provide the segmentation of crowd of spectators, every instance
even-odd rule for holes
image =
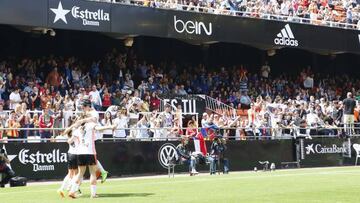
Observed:
[[[281,128],[304,125],[324,129],[315,134],[338,135],[342,132],[335,129],[342,124],[342,100],[348,90],[359,96],[360,81],[354,77],[346,76],[334,77],[319,75],[312,72],[310,66],[296,75],[284,74],[277,76],[271,75],[271,67],[267,62],[256,72],[250,72],[242,65],[230,67],[222,67],[211,71],[202,64],[195,66],[185,66],[174,63],[152,64],[139,60],[131,48],[125,53],[114,50],[106,55],[102,60],[87,63],[74,57],[67,58],[52,56],[39,58],[5,59],[0,62],[0,128],[24,128],[24,130],[13,129],[1,131],[0,136],[11,138],[37,136],[48,138],[59,135],[62,128],[67,127],[72,116],[81,111],[80,104],[83,97],[89,97],[95,109],[103,113],[99,121],[104,125],[116,123],[117,129],[113,132],[105,132],[104,136],[124,138],[175,138],[185,134],[193,136],[198,132],[193,128],[213,126],[224,128],[238,128],[238,130],[225,130],[223,134],[245,139],[245,135],[256,135],[260,137],[277,137],[291,134],[290,130]],[[219,112],[208,115],[200,116],[201,122],[194,117],[184,119],[181,108],[174,109],[169,105],[159,112],[161,94],[181,95],[194,94],[205,94],[236,109],[237,115],[227,112]],[[355,121],[358,121],[359,107],[357,105]],[[25,130],[34,128],[40,130]]]
[[[317,25],[321,25],[341,27],[345,27],[342,23],[348,23],[347,28],[351,28],[360,29],[360,0],[215,0],[147,0],[100,0],[98,1],[111,2],[118,2],[149,7],[183,10],[216,14],[229,15],[237,15],[246,17],[270,19],[305,23],[309,23]]]

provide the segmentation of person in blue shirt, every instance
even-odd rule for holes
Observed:
[[[66,62],[64,68],[65,78],[67,85],[71,85],[69,84],[71,83],[73,79],[72,74],[72,69],[70,67],[68,62]]]

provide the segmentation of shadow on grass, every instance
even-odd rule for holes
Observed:
[[[145,197],[150,196],[155,194],[153,193],[107,193],[103,194],[98,194],[100,198],[104,197],[107,198],[126,197]]]

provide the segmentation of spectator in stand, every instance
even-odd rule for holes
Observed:
[[[209,126],[210,125],[208,120],[209,118],[208,119],[208,114],[207,113],[203,113],[201,123],[201,127],[205,128]]]
[[[153,77],[150,77],[148,80],[147,86],[147,90],[151,91],[149,92],[154,92],[158,90],[158,86],[154,81]]]
[[[344,121],[344,129],[347,134],[348,135],[352,135],[354,132],[354,110],[356,106],[356,102],[354,98],[353,100],[353,96],[351,92],[348,92],[347,94],[347,98],[343,101],[343,105]]]
[[[150,127],[150,123],[149,123],[146,115],[143,115],[141,119],[137,122],[137,126],[136,124],[137,129],[139,129],[136,135],[136,138],[140,139],[144,139],[149,138],[149,130],[148,128]]]
[[[34,110],[40,110],[41,108],[41,99],[38,88],[36,87],[34,87],[34,89],[33,94],[32,92],[30,99],[31,97],[31,108],[29,109]]]
[[[50,91],[51,90],[47,89],[46,88],[45,93],[42,94],[40,98],[41,104],[41,109],[43,109],[47,108],[48,103],[51,103],[52,97],[50,93]]]
[[[64,67],[65,83],[68,85],[66,86],[70,86],[73,80],[71,66],[70,68],[70,63],[67,61],[68,62],[65,62]]]
[[[176,138],[180,138],[183,134],[182,126],[180,126],[180,121],[178,117],[177,117],[175,118],[174,118],[173,122],[173,126],[170,131],[169,135],[171,136],[169,137]]]
[[[63,102],[64,108],[63,110],[64,122],[65,127],[68,127],[70,122],[71,117],[72,117],[75,110],[75,104],[71,96],[67,95],[66,95]]]
[[[0,103],[0,124],[3,128],[4,127],[6,126],[6,122],[8,118],[9,114],[8,116],[8,113],[3,110],[3,104]]]
[[[130,90],[134,90],[134,83],[132,79],[131,78],[130,74],[126,74],[125,76],[125,80],[123,90],[124,91],[126,92]]]
[[[20,125],[20,128],[23,128],[24,126],[25,112],[24,112],[21,104],[17,104],[14,111],[15,111],[15,117],[17,121]],[[25,131],[21,130],[19,132],[19,138],[24,138],[22,139],[26,138],[24,134],[24,132]],[[26,112],[26,109],[25,110]]]
[[[141,79],[143,80],[148,78],[149,67],[148,66],[145,60],[142,65],[139,66],[139,70]]]
[[[13,92],[12,91],[9,97],[9,103],[10,101],[9,108],[9,109],[14,110],[16,106],[17,105],[21,103],[22,101],[20,94],[20,88],[15,88]]]
[[[46,107],[43,111],[42,114],[39,118],[40,136],[41,139],[48,139],[52,137],[51,132],[51,130],[48,130],[52,128],[54,123],[54,119],[50,114],[50,108],[51,104],[49,102]]]
[[[61,78],[60,74],[59,74],[56,66],[58,65],[56,64],[55,63],[55,68],[49,73],[46,79],[46,83],[49,84],[51,85],[49,86],[53,86],[57,89],[60,86],[61,82]]]
[[[118,88],[116,91],[112,96],[111,101],[112,105],[120,106],[122,102],[121,99],[122,101],[122,95],[120,90]]]
[[[164,132],[163,133],[165,137],[169,137],[170,135],[171,128],[173,127],[173,116],[171,112],[171,108],[172,108],[170,104],[165,104],[165,111],[161,113],[162,123],[164,128]]]
[[[24,92],[27,92],[30,96],[32,94],[34,90],[33,91],[34,87],[34,83],[31,81],[29,81],[27,86],[24,88]]]
[[[32,101],[31,97],[28,92],[25,91],[24,93],[23,100],[23,104],[26,104],[26,108],[29,109],[31,109],[32,105]],[[30,108],[27,108],[28,107]]]
[[[38,129],[40,124],[39,120],[39,116],[36,112],[33,116],[32,121],[33,124],[35,129]],[[38,130],[34,130],[33,133],[33,134],[35,137],[39,136],[39,132]]]
[[[5,83],[2,77],[0,77],[0,102],[3,102],[4,101],[3,94],[5,93],[6,89],[6,81]]]
[[[185,90],[185,86],[184,85],[180,85],[180,87],[178,91],[178,94],[181,95],[187,95],[187,92]]]
[[[147,83],[143,80],[142,80],[140,85],[137,87],[139,88],[137,88],[140,93],[141,96],[143,96],[147,89]]]
[[[111,126],[116,122],[113,122],[111,112],[107,111],[106,113],[105,111],[104,117],[101,121],[101,125],[104,126]],[[102,133],[103,138],[112,138],[113,136],[113,130],[109,129],[108,130],[104,130]]]
[[[152,127],[156,129],[152,129],[153,133],[153,136],[154,140],[161,140],[165,138],[164,133],[163,135],[164,131],[161,128],[162,122],[161,124],[161,120],[158,116],[158,119],[156,115],[157,112],[155,111],[152,113],[154,114],[152,118],[152,121],[154,121],[154,123]]]
[[[150,102],[150,111],[158,110],[160,106],[160,100],[157,94],[155,93],[157,92],[153,92],[151,93]]]
[[[30,112],[26,111],[28,112],[25,112],[24,117],[24,125],[23,127],[27,129],[35,128],[34,127],[33,122],[33,118],[32,120]],[[27,139],[28,137],[33,136],[34,136],[33,130],[26,130],[25,129],[23,138]]]
[[[304,83],[304,87],[308,89],[312,89],[314,86],[314,75],[309,75],[305,78]]]
[[[112,97],[111,93],[108,92],[108,88],[104,87],[103,88],[104,90],[102,96],[102,111],[105,111],[112,105],[111,100],[111,95]]]
[[[98,111],[101,110],[102,104],[102,100],[100,94],[100,93],[97,89],[96,85],[93,85],[92,87],[92,91],[89,92],[90,99],[94,108]]]
[[[126,138],[128,133],[127,132],[129,131],[124,129],[128,128],[129,120],[130,120],[128,115],[127,110],[125,107],[122,107],[120,111],[117,114],[117,118],[115,118],[113,123],[117,126],[114,132],[114,137],[119,138]]]
[[[53,110],[53,114],[51,116],[53,119],[53,128],[59,128],[59,129],[63,128],[62,119],[63,121],[64,115],[63,110],[61,108],[61,103],[56,103],[52,106],[54,106]],[[59,135],[60,135],[60,130],[56,129],[54,130],[53,131],[53,136],[55,137]]]
[[[10,113],[9,118],[6,123],[5,127],[8,128],[12,128],[8,130],[7,131],[7,138],[10,139],[15,139],[19,138],[19,131],[16,129],[13,128],[20,128],[20,124],[17,119],[16,116],[16,114],[14,110],[13,109]]]
[[[265,63],[261,68],[261,76],[266,79],[270,78],[269,77],[270,71],[271,71],[270,66],[269,66],[267,61],[265,61]]]
[[[90,72],[90,76],[92,81],[97,81],[98,78],[100,73],[100,69],[99,64],[100,66],[100,61],[96,62],[94,61],[91,66]]]
[[[110,91],[113,93],[117,91],[117,90],[121,90],[122,88],[122,84],[121,86],[120,80],[116,80],[116,82],[115,80],[110,89]]]
[[[196,122],[195,118],[192,118],[192,119],[188,121],[186,131],[186,137],[191,138],[195,137],[197,135],[198,131]]]

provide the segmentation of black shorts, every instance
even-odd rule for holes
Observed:
[[[77,158],[78,162],[77,162],[79,166],[83,166],[96,165],[96,155],[93,155],[88,154],[84,155],[77,155]]]
[[[77,169],[78,167],[78,160],[77,156],[79,156],[74,154],[68,153],[68,169]]]

